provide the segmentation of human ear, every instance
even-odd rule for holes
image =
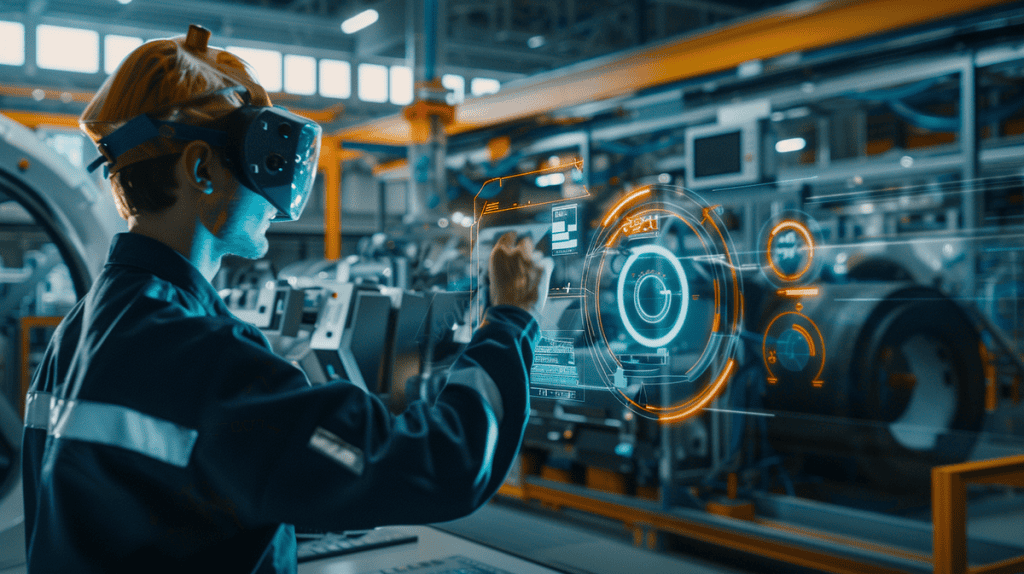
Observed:
[[[210,172],[210,163],[214,157],[208,143],[196,140],[189,143],[183,151],[180,164],[185,172],[183,179],[186,186],[208,195],[213,193],[213,184]]]

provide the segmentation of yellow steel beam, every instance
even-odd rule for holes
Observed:
[[[1011,2],[1006,0],[833,0],[785,7],[760,18],[743,21],[715,31],[693,35],[678,41],[580,67],[562,76],[503,89],[496,94],[470,99],[459,106],[454,123],[446,131],[451,135],[533,117],[575,105],[621,96],[661,85],[731,69],[747,61],[771,58],[789,53],[814,50],[930,22],[951,18]],[[410,125],[400,113],[335,132],[343,141],[406,146],[410,140]]]

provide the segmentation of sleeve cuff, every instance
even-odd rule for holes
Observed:
[[[535,339],[539,336],[539,322],[535,315],[516,306],[510,305],[500,305],[491,307],[487,310],[484,322],[496,322],[510,325],[524,331],[528,338]]]

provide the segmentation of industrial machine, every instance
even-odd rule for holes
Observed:
[[[102,267],[111,239],[116,232],[126,230],[125,222],[118,217],[109,191],[41,140],[37,134],[0,114],[0,295],[0,471],[0,569],[24,563],[24,535],[20,463],[23,401],[35,363],[44,351],[52,330],[88,288]]]
[[[950,24],[872,38],[844,51],[829,48],[769,57],[647,88],[642,92],[564,107],[518,126],[502,156],[492,152],[511,132],[501,126],[448,136],[449,209],[473,213],[473,253],[467,264],[471,287],[484,287],[483,262],[496,236],[510,229],[531,236],[556,265],[531,382],[532,413],[519,468],[502,493],[511,498],[600,514],[624,522],[641,544],[691,547],[698,538],[753,554],[803,556],[806,564],[829,570],[842,560],[905,571],[932,571],[932,479],[937,468],[1024,453],[1018,269],[1021,195],[1022,55],[1014,38],[1021,16],[1013,10],[998,16],[983,12]],[[1002,526],[1019,519],[1020,491],[993,486],[969,489],[970,563],[994,562],[1022,554],[1019,533]],[[623,67],[646,79],[643,54],[587,68],[613,82]],[[418,230],[410,229],[394,238],[414,242]],[[658,53],[685,53],[686,41]],[[370,131],[348,130],[357,141]],[[528,85],[513,94],[529,98]]]
[[[828,42],[715,68],[710,64],[659,83],[640,73],[657,68],[641,54],[594,66],[612,85],[628,65],[644,86],[474,130],[451,128],[433,184],[448,210],[386,230],[387,210],[381,200],[380,233],[364,237],[346,258],[255,263],[224,270],[217,286],[232,312],[262,329],[277,352],[302,368],[313,385],[352,381],[399,410],[412,399],[431,399],[487,303],[486,256],[497,237],[509,230],[529,236],[555,264],[531,375],[531,416],[519,462],[500,494],[507,499],[594,514],[623,523],[639,545],[708,549],[703,543],[824,570],[931,572],[940,522],[931,489],[941,468],[1024,453],[1021,237],[1024,230],[1024,54],[1018,41],[1024,15],[1018,7],[862,38],[840,50]],[[95,273],[117,223],[107,198],[88,177],[66,167],[22,128],[4,121],[0,146],[0,216],[23,258],[3,252],[5,396],[15,414],[19,398],[14,339],[28,336],[30,351],[44,340],[31,318],[60,315]],[[1024,553],[1020,531],[1006,526],[1024,512],[1021,490],[987,483],[964,491],[961,519],[971,518],[970,544],[963,553],[973,564],[1003,561]],[[16,426],[0,401],[0,478],[7,476],[2,513],[16,495]],[[375,169],[405,156],[406,148],[369,141]],[[847,8],[837,3],[800,7],[812,14]],[[700,50],[687,40],[658,54]],[[422,186],[414,170],[405,176],[411,195]],[[548,97],[551,78],[540,78],[537,92]],[[345,193],[384,195],[378,187]]]

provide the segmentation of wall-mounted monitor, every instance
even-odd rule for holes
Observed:
[[[762,178],[762,167],[760,125],[758,121],[751,121],[742,124],[722,126],[718,125],[697,126],[686,130],[687,159],[686,164],[686,187],[692,189],[720,188],[759,183]]]

